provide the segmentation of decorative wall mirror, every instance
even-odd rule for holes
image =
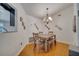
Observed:
[[[49,31],[50,29],[46,24],[45,26]]]
[[[33,25],[35,26],[38,31],[39,29],[36,23]]]
[[[20,17],[20,20],[22,24],[23,29],[25,30],[26,29],[25,25],[23,21],[23,19],[24,18]]]

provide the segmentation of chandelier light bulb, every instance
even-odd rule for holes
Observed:
[[[51,21],[52,21],[52,18],[50,17],[47,18]]]
[[[47,23],[48,24],[51,20],[52,22],[52,18],[48,15],[48,8],[46,8],[47,12],[45,18],[44,16],[43,21]]]

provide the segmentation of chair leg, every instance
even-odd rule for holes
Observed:
[[[37,50],[36,49],[36,44],[34,44],[33,51]]]
[[[49,51],[50,50],[52,45],[49,43],[48,42],[47,48],[48,46],[47,50]]]
[[[39,44],[36,44],[35,47],[35,51],[39,53],[40,52],[40,48]]]
[[[52,44],[51,42],[50,47],[52,50],[53,43]]]
[[[56,40],[54,40],[55,46],[56,44]]]
[[[49,42],[47,46],[49,48],[47,49],[49,52],[50,47]]]

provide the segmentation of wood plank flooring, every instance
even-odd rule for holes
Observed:
[[[56,46],[52,46],[52,49],[48,52],[39,52],[35,51],[34,53],[33,49],[33,45],[32,44],[28,44],[19,55],[20,56],[68,56],[69,54],[69,45],[67,44],[62,43],[58,42],[57,42]]]

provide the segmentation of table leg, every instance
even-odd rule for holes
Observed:
[[[37,40],[37,52],[39,52],[39,40]]]

